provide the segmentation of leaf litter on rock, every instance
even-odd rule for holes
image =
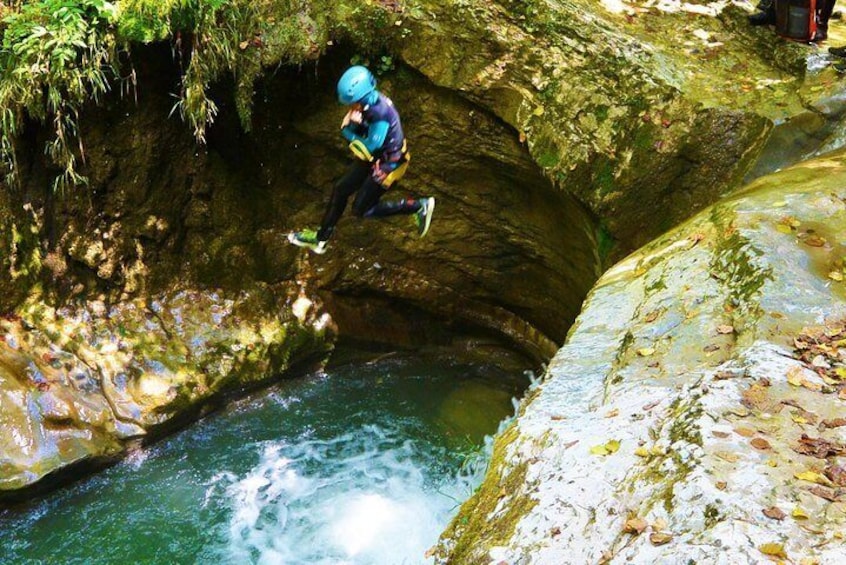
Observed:
[[[780,521],[784,519],[786,515],[782,510],[775,506],[773,506],[762,510],[763,514],[769,518]]]
[[[828,440],[821,438],[813,438],[806,435],[802,434],[797,445],[793,447],[793,450],[800,454],[807,455],[822,459],[825,459],[829,457],[843,455],[846,451],[846,446],[838,442]]]

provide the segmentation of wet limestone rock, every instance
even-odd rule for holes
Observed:
[[[176,290],[112,304],[99,300],[83,300],[55,309],[36,297],[23,304],[14,314],[0,319],[0,491],[0,499],[21,498],[73,472],[74,467],[93,466],[124,454],[133,444],[155,436],[199,415],[225,394],[267,383],[298,363],[322,360],[331,346],[334,325],[319,305],[292,285],[287,288],[257,288],[229,294],[211,290]]]
[[[496,441],[493,461],[483,486],[463,507],[441,541],[439,559],[453,563],[494,563],[763,562],[772,557],[804,563],[837,563],[846,558],[843,530],[846,520],[844,408],[846,404],[846,287],[844,281],[844,245],[846,234],[846,156],[842,151],[758,180],[741,193],[706,210],[612,267],[594,287],[564,346],[554,358],[541,385],[529,394],[515,422]]]

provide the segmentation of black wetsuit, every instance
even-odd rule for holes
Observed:
[[[373,162],[357,159],[350,164],[345,173],[334,185],[332,195],[318,232],[318,239],[322,241],[329,239],[344,211],[351,195],[356,194],[353,204],[353,214],[359,217],[383,217],[398,214],[413,214],[420,210],[421,205],[416,198],[404,198],[394,201],[380,202],[380,198],[385,194],[393,181],[389,178],[380,180],[376,175],[378,169],[383,175],[389,175],[407,163],[408,156],[405,150],[405,139],[399,115],[392,102],[380,92],[375,101],[363,107],[361,124],[350,124],[341,130],[344,137],[351,141],[357,140],[372,154]],[[376,139],[371,139],[377,129]]]

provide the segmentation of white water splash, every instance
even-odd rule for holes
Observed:
[[[340,564],[406,564],[426,563],[425,553],[435,542],[457,507],[456,501],[467,497],[481,475],[453,477],[445,484],[433,484],[426,468],[438,464],[438,453],[421,454],[413,442],[402,440],[375,426],[366,426],[361,429],[327,441],[308,440],[295,445],[279,443],[265,444],[258,463],[244,476],[236,478],[226,473],[218,474],[218,486],[225,486],[226,499],[231,508],[226,547],[220,549],[221,559],[232,563],[285,564],[305,563]]]

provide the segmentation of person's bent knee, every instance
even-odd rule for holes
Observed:
[[[371,206],[367,207],[362,205],[356,205],[354,204],[352,208],[352,212],[354,216],[360,218],[367,217],[367,212],[373,207]]]

